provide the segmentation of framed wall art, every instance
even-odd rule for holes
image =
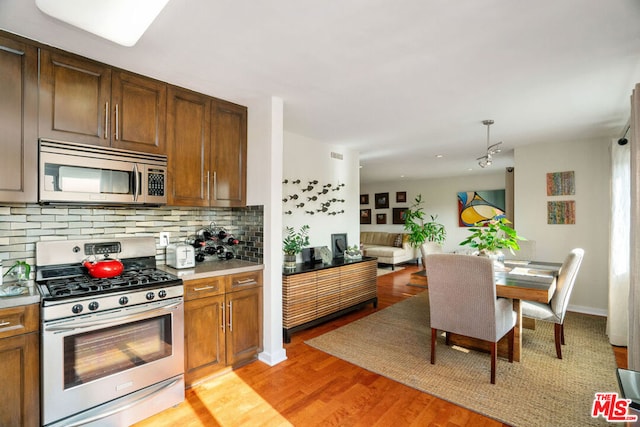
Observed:
[[[547,173],[546,178],[547,196],[570,195],[575,195],[575,171],[566,171],[562,172]]]
[[[360,204],[363,205],[368,205],[369,203],[369,195],[367,194],[361,194],[360,197]]]
[[[344,258],[344,253],[347,248],[347,233],[340,233],[338,234],[332,234],[331,236],[332,246],[333,258],[336,259]]]
[[[376,193],[375,196],[375,207],[376,209],[380,209],[389,208],[389,194],[388,192],[386,193]]]
[[[386,224],[387,222],[387,214],[385,213],[379,213],[377,214],[376,215],[376,224]]]
[[[371,224],[371,209],[360,209],[360,224]]]
[[[399,203],[406,203],[407,199],[407,197],[406,192],[396,192],[396,202]]]
[[[405,212],[408,208],[393,208],[393,218],[392,220],[393,224],[404,224],[405,222]]]
[[[572,201],[551,201],[547,202],[547,224],[575,224],[575,218],[576,214],[575,207],[575,201],[571,200]]]
[[[490,219],[497,215],[505,215],[505,189],[498,190],[490,190],[476,191],[458,192],[457,197],[459,217],[459,227],[470,227],[478,222]]]

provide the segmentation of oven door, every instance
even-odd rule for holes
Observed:
[[[43,421],[45,425],[148,387],[184,372],[184,314],[183,299],[179,297],[106,312],[43,323],[42,338],[42,406]]]

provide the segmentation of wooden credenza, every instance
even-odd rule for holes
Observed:
[[[328,320],[360,308],[369,303],[377,308],[377,258],[364,257],[360,260],[342,261],[334,260],[333,264],[311,266],[299,263],[294,271],[283,271],[283,333],[285,343],[289,343],[292,333],[311,327]]]

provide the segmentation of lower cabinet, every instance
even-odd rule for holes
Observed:
[[[0,309],[0,385],[0,426],[36,426],[40,425],[39,388],[39,304]]]
[[[262,349],[262,271],[251,272],[185,281],[185,381],[187,386],[191,386],[203,380],[227,366],[237,367],[254,360]]]

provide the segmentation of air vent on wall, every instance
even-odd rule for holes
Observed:
[[[331,152],[331,158],[341,160],[343,160],[343,155],[341,153]]]

